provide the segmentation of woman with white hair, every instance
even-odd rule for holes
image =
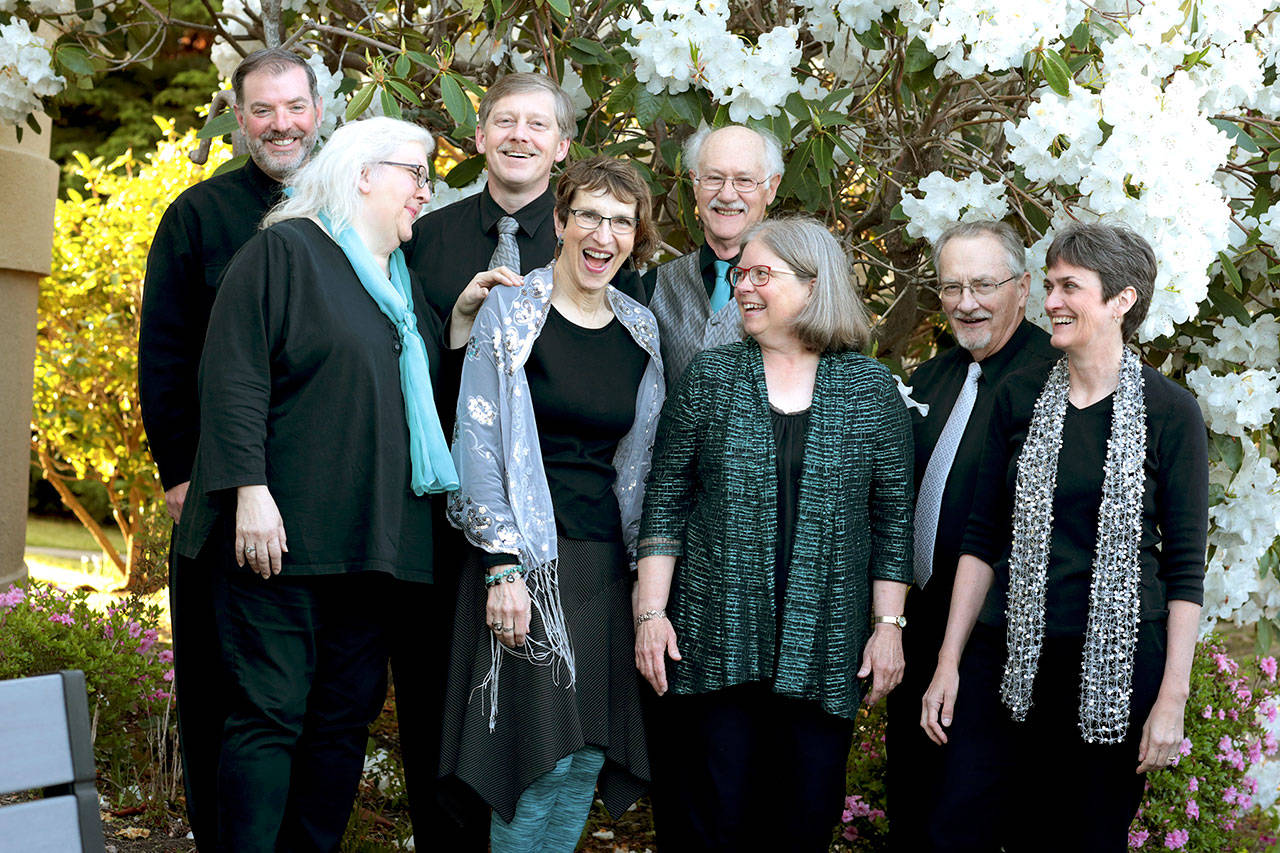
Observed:
[[[434,496],[458,486],[438,414],[435,395],[446,345],[461,346],[489,286],[513,275],[503,269],[477,276],[459,298],[444,330],[408,272],[399,246],[427,200],[432,138],[426,130],[403,121],[377,118],[346,125],[288,182],[293,193],[264,217],[264,229],[244,246],[226,268],[210,318],[200,372],[201,442],[191,491],[195,506],[182,517],[179,546],[193,557],[202,549],[225,566],[216,582],[218,634],[233,682],[233,710],[224,731],[219,773],[220,831],[230,851],[337,850],[347,822],[362,769],[368,726],[381,709],[386,691],[388,602],[396,599],[397,584],[432,581]]]

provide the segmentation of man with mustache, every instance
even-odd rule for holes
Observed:
[[[197,375],[206,329],[221,273],[236,251],[255,234],[265,212],[279,200],[282,180],[308,160],[316,143],[322,110],[314,72],[299,56],[282,49],[264,49],[248,55],[232,74],[236,117],[249,149],[249,159],[241,168],[220,174],[184,191],[166,210],[157,229],[147,260],[139,343],[139,381],[142,412],[149,443],[165,492],[166,508],[176,523],[183,511],[199,436]],[[214,615],[212,580],[217,570],[200,560],[185,559],[170,549],[170,603],[174,643],[178,713],[188,817],[198,847],[218,850],[216,784],[223,726],[229,707]]]
[[[922,697],[930,682],[945,631],[959,550],[971,507],[974,485],[996,387],[1007,373],[1060,355],[1049,344],[1049,335],[1024,319],[1031,278],[1021,237],[1007,223],[988,221],[953,225],[938,238],[933,248],[940,303],[957,346],[919,365],[910,380],[912,398],[927,408],[925,413],[912,406],[917,494],[915,542],[915,583],[906,602],[903,644],[907,665],[903,684],[888,698],[889,812],[893,850],[930,850],[927,829],[936,808],[958,808],[955,797],[982,796],[980,791],[948,790],[948,804],[938,805],[942,762],[957,760],[945,752],[963,739],[943,748],[932,743],[920,727]]]
[[[737,264],[741,251],[741,238],[747,229],[763,219],[776,194],[783,170],[781,146],[776,138],[767,132],[735,125],[712,129],[703,125],[684,143],[684,162],[689,168],[704,240],[702,247],[647,272],[643,280],[649,304],[659,323],[661,349],[669,389],[673,387],[695,355],[705,349],[738,340],[742,337],[740,313],[732,298],[727,271]]]

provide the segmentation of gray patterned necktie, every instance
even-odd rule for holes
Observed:
[[[915,518],[914,575],[919,588],[923,588],[931,576],[942,495],[962,436],[975,403],[981,370],[977,361],[969,365],[967,376],[930,457],[922,480],[917,501]]]
[[[517,220],[510,216],[503,216],[496,222],[499,235],[498,244],[490,260],[488,269],[492,270],[500,266],[505,266],[519,275],[521,269],[519,249],[515,236],[519,228]]]

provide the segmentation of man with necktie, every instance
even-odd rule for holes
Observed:
[[[933,744],[920,729],[921,700],[932,675],[945,631],[960,544],[964,534],[995,390],[1006,373],[1058,356],[1045,332],[1025,320],[1025,307],[1031,281],[1021,237],[1006,223],[988,221],[953,225],[936,240],[933,251],[940,303],[957,346],[921,364],[910,377],[911,396],[921,407],[912,407],[917,493],[915,524],[915,584],[907,598],[903,644],[907,665],[903,683],[888,697],[888,801],[893,850],[930,850],[927,828],[938,807],[955,808],[959,803],[938,804],[940,768],[960,739],[944,747]],[[968,794],[950,790],[948,798]]]
[[[650,307],[658,321],[662,355],[669,390],[673,388],[689,363],[700,351],[742,339],[741,319],[729,285],[728,270],[739,261],[742,234],[763,219],[776,194],[783,173],[782,152],[778,140],[770,133],[733,124],[713,130],[703,125],[684,143],[684,161],[693,182],[698,215],[703,231],[704,244],[696,250],[648,271],[643,280]]]

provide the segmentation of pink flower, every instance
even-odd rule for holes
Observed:
[[[7,609],[14,607],[21,603],[25,597],[24,591],[15,584],[11,584],[6,592],[0,595],[0,608]]]
[[[1182,848],[1186,844],[1189,839],[1189,831],[1180,829],[1168,832],[1165,836],[1164,845],[1167,849],[1173,850]]]
[[[1208,719],[1212,717],[1213,711],[1212,706],[1206,705],[1201,713],[1202,718]]]
[[[136,621],[130,621],[127,626],[128,635],[132,638],[137,638],[141,636],[142,630],[140,623]]]
[[[1198,805],[1195,799],[1188,799],[1185,808],[1186,815],[1190,818],[1198,820],[1200,813]]]
[[[1218,672],[1234,674],[1238,671],[1238,664],[1227,655],[1219,653],[1212,656],[1218,668]]]
[[[1248,745],[1248,753],[1249,761],[1251,764],[1260,762],[1262,756],[1262,744],[1260,740],[1255,740]]]
[[[174,679],[175,673],[174,669],[170,668],[164,673],[162,677],[165,682],[172,682]]]
[[[1236,787],[1230,786],[1223,792],[1223,798],[1224,802],[1231,804],[1235,802],[1237,797]]]
[[[1280,746],[1273,734],[1269,730],[1264,734],[1264,738],[1263,742],[1265,755],[1270,756],[1274,754]]]
[[[1188,792],[1194,792],[1198,791],[1199,785],[1199,781],[1197,777],[1193,776],[1189,779],[1188,786]]]
[[[158,661],[162,663],[172,663],[174,659],[173,651],[167,649],[159,652],[157,656]]]
[[[1227,716],[1233,721],[1238,721],[1239,718],[1237,709],[1232,708],[1227,711]]]
[[[1218,749],[1225,753],[1233,748],[1234,744],[1230,736],[1228,735],[1223,735],[1218,742]]]
[[[1178,753],[1184,756],[1190,755],[1192,750],[1192,745],[1189,738],[1184,738],[1178,748]]]
[[[1149,836],[1148,830],[1140,829],[1135,831],[1131,830],[1128,834],[1128,847],[1136,849],[1144,846]]]
[[[845,840],[854,841],[860,837],[858,831],[855,826],[848,825],[843,828],[842,836]]]
[[[1252,699],[1252,693],[1246,686],[1241,686],[1236,691],[1236,695],[1242,704],[1248,705]]]
[[[1277,662],[1274,656],[1269,656],[1261,659],[1258,662],[1260,670],[1265,674],[1270,682],[1275,683],[1277,675]]]
[[[74,618],[70,614],[62,613],[55,613],[50,615],[48,621],[71,626],[75,624]]]

